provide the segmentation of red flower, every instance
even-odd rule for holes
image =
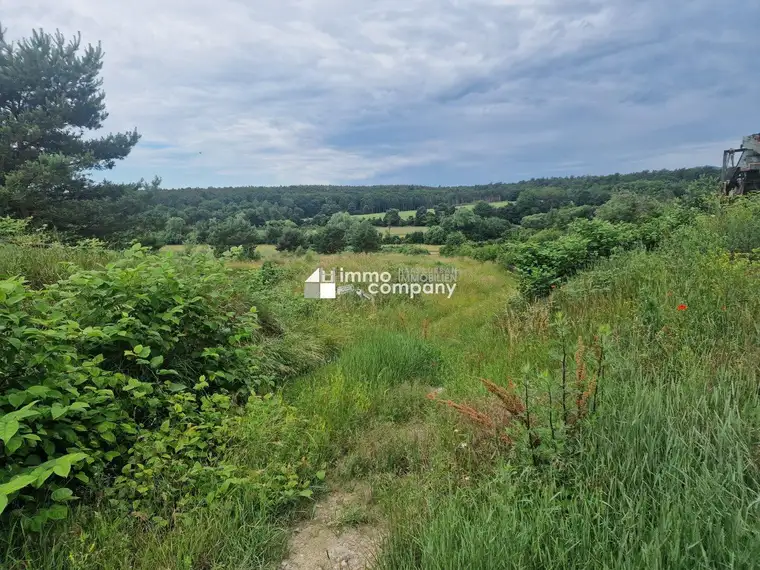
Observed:
[[[688,306],[684,304],[680,304],[677,308],[678,311],[683,311],[687,310]]]

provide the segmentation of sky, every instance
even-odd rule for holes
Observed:
[[[720,164],[723,149],[739,146],[742,136],[760,131],[760,81],[756,43],[760,2],[743,0],[441,0],[5,0],[0,0],[0,21],[10,40],[28,36],[34,28],[82,35],[83,43],[101,43],[105,54],[102,75],[108,113],[104,131],[138,130],[143,137],[129,156],[107,175],[110,180],[125,182],[161,175],[164,187],[317,184],[401,184],[454,185],[517,181],[534,177],[597,174]]]

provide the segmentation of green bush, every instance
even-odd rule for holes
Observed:
[[[136,245],[118,260],[99,270],[84,270],[40,291],[27,289],[18,277],[0,281],[0,374],[3,390],[0,400],[0,439],[3,443],[0,461],[0,512],[20,517],[31,529],[66,515],[66,504],[89,485],[103,486],[109,499],[132,509],[147,508],[145,499],[160,495],[164,505],[182,509],[184,496],[201,488],[227,487],[235,480],[229,468],[220,463],[236,417],[229,410],[235,399],[272,387],[273,377],[259,369],[266,356],[261,352],[258,317],[244,288],[237,288],[224,264],[205,254],[176,256],[152,255]]]
[[[418,246],[414,245],[385,245],[381,247],[383,252],[387,252],[400,253],[408,255],[428,255],[430,254],[429,250],[423,247]]]
[[[731,206],[720,211],[713,217],[707,219],[702,223],[706,228],[723,236],[724,243],[727,250],[732,253],[749,253],[756,249],[760,248],[760,196],[750,195],[736,199]]]
[[[673,208],[667,213],[641,224],[614,223],[598,220],[577,220],[570,224],[566,233],[545,238],[536,235],[524,241],[506,243],[499,260],[518,275],[521,292],[530,297],[544,296],[574,275],[599,260],[636,247],[651,249],[655,247],[676,228],[690,221],[691,211],[683,208]]]

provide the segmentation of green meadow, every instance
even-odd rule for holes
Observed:
[[[373,567],[393,569],[466,568],[753,568],[760,549],[757,464],[759,339],[756,320],[760,310],[760,272],[754,258],[729,253],[738,242],[756,239],[756,222],[729,208],[680,229],[656,251],[630,251],[582,272],[543,300],[525,301],[517,294],[515,279],[498,264],[468,259],[386,253],[291,256],[269,252],[258,262],[234,262],[228,278],[241,285],[266,272],[270,285],[258,292],[262,322],[282,332],[261,338],[280,381],[244,406],[223,461],[238,473],[294,473],[296,499],[274,479],[240,484],[211,504],[200,499],[201,489],[189,490],[179,520],[168,524],[153,523],[147,513],[162,501],[157,495],[144,501],[145,520],[137,512],[125,517],[119,502],[91,500],[72,507],[71,516],[34,535],[12,525],[5,537],[4,560],[7,568],[275,568],[293,547],[291,529],[311,519],[313,505],[359,485],[371,498],[347,506],[335,516],[348,528],[378,530],[382,539],[372,554]],[[343,296],[335,300],[303,300],[303,280],[317,266],[366,271],[396,271],[400,266],[434,267],[442,264],[459,270],[454,296],[389,296],[369,301]],[[29,258],[29,274],[48,275],[37,263],[52,263]],[[183,257],[183,253],[158,253],[163,264]]]

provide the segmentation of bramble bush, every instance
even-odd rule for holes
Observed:
[[[507,242],[498,260],[518,274],[520,291],[530,297],[546,296],[552,289],[558,287],[570,277],[600,260],[621,252],[637,248],[652,249],[677,228],[687,223],[693,213],[684,208],[673,207],[668,213],[640,224],[624,223],[615,223],[599,220],[578,220],[569,225],[567,232],[549,240],[534,238],[518,242]]]
[[[166,514],[181,511],[190,495],[206,488],[210,498],[244,480],[233,466],[224,463],[224,456],[242,416],[242,402],[252,394],[269,391],[274,381],[262,350],[259,322],[247,288],[235,286],[234,273],[209,254],[153,255],[137,244],[102,270],[81,270],[41,290],[28,289],[20,277],[0,281],[0,512],[35,531],[48,521],[66,517],[67,503],[94,492],[116,506],[153,516],[156,522],[167,524]]]

